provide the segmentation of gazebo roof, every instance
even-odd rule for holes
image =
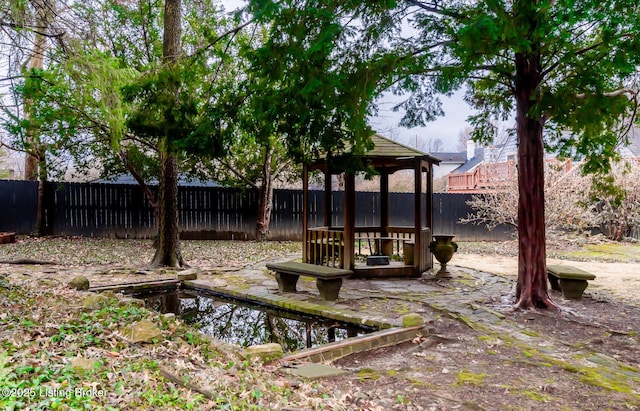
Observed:
[[[375,146],[360,157],[376,169],[386,168],[392,170],[407,169],[414,168],[416,159],[420,159],[429,163],[436,164],[441,163],[439,159],[421,151],[389,139],[378,134],[375,134],[370,138]],[[320,169],[324,170],[327,168],[326,161],[326,156],[323,156],[312,162],[311,169]]]
[[[422,157],[426,156],[430,158],[429,154],[392,140],[378,134],[374,134],[371,139],[375,146],[365,154],[365,157]]]

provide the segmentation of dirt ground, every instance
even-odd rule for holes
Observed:
[[[419,300],[407,301],[397,296],[388,296],[384,304],[370,300],[373,307],[397,314],[401,309],[417,312],[428,321],[424,334],[412,342],[347,357],[332,364],[350,372],[346,375],[317,382],[332,392],[339,400],[333,409],[364,410],[640,410],[640,262],[636,256],[598,261],[558,254],[565,246],[554,246],[550,250],[549,263],[574,265],[597,275],[582,300],[564,300],[559,293],[552,292],[552,298],[562,307],[558,312],[511,311],[512,287],[504,287],[501,293],[467,304],[473,307],[478,317],[469,318]],[[125,279],[146,280],[155,276],[141,268],[153,251],[147,242],[97,242],[73,240],[55,245],[35,240],[21,246],[0,248],[0,259],[37,258],[67,261],[67,265],[45,266],[0,264],[0,271],[15,281],[37,283],[43,275],[64,282],[80,272],[88,273],[94,280],[108,283]],[[469,270],[495,274],[495,278],[508,284],[516,278],[517,266],[513,243],[465,247],[466,251],[457,253],[451,263],[455,278],[438,286],[451,294],[478,286],[469,282]],[[215,247],[205,242],[187,244],[182,252],[193,265],[218,272],[233,272],[244,265],[297,252],[296,245],[284,244],[276,248],[259,245],[218,243]],[[286,369],[279,366],[269,369],[275,376],[286,375]],[[128,274],[121,267],[139,267]],[[582,251],[584,247],[573,245],[567,248]],[[428,274],[420,281],[430,281]]]
[[[335,365],[354,371],[351,375],[335,381],[336,387],[355,392],[356,402],[368,399],[389,409],[470,410],[640,410],[640,374],[637,367],[640,363],[640,265],[632,258],[627,262],[596,262],[549,258],[548,264],[565,264],[579,267],[597,275],[582,300],[565,300],[559,292],[550,291],[552,298],[562,307],[558,312],[512,311],[513,294],[508,291],[478,304],[486,309],[504,315],[504,319],[497,324],[481,324],[428,308],[422,313],[429,321],[429,334],[419,341],[349,357],[339,361]],[[442,287],[457,288],[455,274],[471,269],[495,274],[516,281],[517,259],[512,250],[502,255],[473,252],[455,254],[452,262],[453,282]],[[395,402],[388,397],[392,392],[395,397]]]
[[[620,262],[612,263],[588,261],[574,261],[549,258],[546,264],[563,265],[570,265],[587,271],[596,275],[596,280],[590,283],[588,290],[592,294],[602,291],[612,294],[616,297],[637,304],[640,300],[640,263],[626,263]],[[459,254],[455,256],[455,266],[471,268],[515,279],[517,275],[518,262],[516,257],[498,256],[487,257],[479,254]]]

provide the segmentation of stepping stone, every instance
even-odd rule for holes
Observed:
[[[348,373],[348,371],[333,367],[321,364],[312,363],[308,363],[297,366],[289,371],[290,373],[299,377],[308,379],[313,380],[323,378],[328,378],[340,376]]]

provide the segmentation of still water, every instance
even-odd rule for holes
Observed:
[[[243,347],[274,342],[281,344],[285,353],[312,347],[375,331],[375,329],[352,324],[341,323],[330,319],[282,311],[262,305],[216,296],[206,295],[191,291],[179,291],[160,295],[138,296],[144,298],[150,308],[163,313],[173,312],[185,322],[198,328],[202,333],[220,340]]]

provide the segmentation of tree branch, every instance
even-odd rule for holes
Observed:
[[[633,96],[637,96],[640,90],[636,90],[629,88],[620,88],[622,89],[614,90],[616,91],[606,92],[601,94],[602,96],[612,98],[617,97],[621,95],[626,94]],[[587,93],[580,93],[576,95],[576,98],[580,99],[584,99],[587,97]],[[588,95],[596,95],[595,93],[591,93]]]
[[[143,191],[147,200],[153,208],[157,208],[158,204],[157,200],[149,187],[144,180],[141,174],[137,169],[131,162],[127,152],[123,150],[119,150],[118,153],[125,166],[129,171],[132,175]]]
[[[281,173],[288,168],[289,168],[292,163],[293,162],[289,159],[280,164],[276,169],[273,174],[273,178],[276,179],[280,176]]]
[[[237,177],[247,184],[248,185],[257,190],[260,188],[255,182],[250,180],[245,176],[231,164],[223,160],[220,160],[220,163]]]
[[[12,151],[14,151],[24,153],[29,153],[28,150],[11,146],[1,141],[0,142],[0,147],[4,147]]]
[[[252,19],[233,28],[228,30],[220,35],[211,42],[198,50],[188,58],[194,57],[202,53],[207,50],[219,41],[223,39],[232,34],[236,34],[244,28],[255,21]]]
[[[596,49],[604,44],[604,42],[600,41],[582,49],[578,50],[573,53],[574,56],[579,56],[588,52]],[[543,78],[552,71],[556,69],[561,63],[563,59],[559,59],[558,61],[551,65],[545,70],[542,73]],[[630,33],[624,33],[615,39],[630,38],[635,36]]]
[[[8,77],[0,78],[0,82],[6,81],[10,81],[22,78],[25,77],[22,75],[15,75],[17,76],[12,76]]]
[[[449,17],[459,18],[463,17],[461,14],[452,12],[453,11],[444,10],[436,4],[429,4],[421,1],[415,0],[405,0],[410,4],[432,13]]]
[[[46,29],[48,27],[31,26],[18,24],[4,21],[0,21],[0,26],[2,26],[14,29],[28,29],[41,36],[51,38],[58,38],[64,36],[65,32],[64,31],[56,34],[48,33],[37,30],[37,29],[42,28]]]

